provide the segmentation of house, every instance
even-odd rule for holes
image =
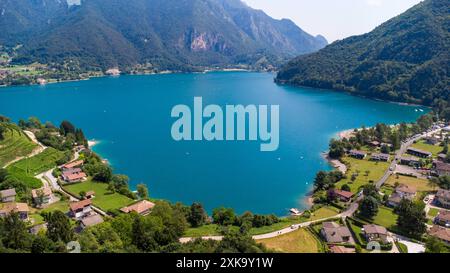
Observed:
[[[415,188],[407,186],[408,185],[399,185],[395,190],[395,192],[390,196],[388,200],[388,204],[393,207],[395,207],[399,205],[402,199],[404,199],[413,200],[417,193],[417,191]]]
[[[410,146],[407,150],[407,153],[412,155],[415,156],[422,158],[430,158],[432,155],[432,153],[427,151],[425,151],[411,147]]]
[[[387,229],[381,226],[380,226],[372,224],[368,225],[364,225],[363,228],[363,232],[365,237],[368,242],[373,241],[380,241],[383,243],[387,243]]]
[[[90,199],[87,199],[76,202],[73,202],[69,204],[70,211],[69,212],[70,216],[73,217],[78,220],[90,215],[93,213],[92,206],[91,208],[92,203]]]
[[[122,212],[126,213],[135,212],[141,215],[145,215],[149,214],[155,205],[155,204],[151,202],[146,200],[142,200],[132,205],[122,208],[121,209]]]
[[[370,146],[374,147],[378,147],[382,144],[380,142],[376,141],[372,141],[368,143]]]
[[[33,189],[32,191],[32,195],[33,201],[36,205],[40,206],[45,205],[50,203],[52,199],[52,192],[51,188],[47,187],[39,189]]]
[[[349,202],[353,196],[354,194],[351,192],[340,190],[336,190],[338,189],[334,190],[334,193],[340,201],[345,202]]]
[[[445,154],[438,154],[437,159],[442,162],[445,162],[447,158],[447,155]]]
[[[21,220],[27,220],[28,218],[29,208],[27,204],[25,203],[20,203],[10,202],[12,203],[7,203],[0,207],[0,217],[4,217],[12,213],[18,213]]]
[[[76,160],[78,161],[74,161],[63,165],[61,168],[63,170],[71,169],[82,166],[84,162],[83,160]]]
[[[413,167],[419,167],[421,165],[420,160],[419,158],[415,157],[401,157],[400,159],[400,163],[401,165],[405,165]]]
[[[389,161],[390,156],[389,154],[377,153],[376,153],[371,155],[371,160],[374,161],[382,161],[386,162]]]
[[[345,226],[341,226],[338,224],[334,222],[324,222],[321,230],[321,234],[325,241],[329,243],[353,243],[353,242],[350,230],[346,227]]]
[[[450,164],[438,161],[434,161],[433,164],[433,168],[432,170],[437,174],[435,175],[442,176],[446,176],[450,175]]]
[[[435,196],[435,202],[440,206],[446,208],[450,208],[450,191],[448,190],[439,189]]]
[[[450,245],[450,229],[434,225],[428,232],[429,235],[437,238],[441,240],[448,245]]]
[[[93,191],[90,191],[86,192],[85,198],[88,199],[93,199],[95,196],[95,192]]]
[[[450,228],[450,211],[443,210],[442,209],[436,217],[435,216],[434,223],[445,227]]]
[[[104,222],[102,217],[98,214],[94,214],[90,215],[81,219],[80,223],[80,227],[83,229],[87,228],[88,227],[96,225]]]
[[[9,189],[0,191],[0,201],[4,203],[9,202],[13,202],[15,201],[16,193],[15,188],[13,188]]]
[[[349,248],[342,246],[330,246],[330,249],[331,253],[338,254],[357,253],[356,252],[355,248]]]
[[[349,153],[350,156],[358,159],[364,159],[367,155],[367,153],[362,151],[355,150],[351,150]]]
[[[62,172],[61,177],[62,179],[68,183],[73,183],[82,181],[86,179],[87,175],[79,168],[72,168],[70,169],[66,169]]]
[[[437,145],[435,144],[439,143],[439,139],[438,139],[435,137],[427,137],[425,140],[427,144],[432,145]]]

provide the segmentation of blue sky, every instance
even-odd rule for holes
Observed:
[[[303,29],[313,35],[321,34],[325,36],[330,42],[350,36],[365,33],[370,31],[377,26],[391,18],[400,14],[421,1],[422,0],[242,0],[252,7],[264,10],[267,14],[277,19],[288,18],[292,20]]]

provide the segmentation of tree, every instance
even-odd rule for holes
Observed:
[[[341,190],[344,191],[350,192],[351,190],[350,186],[347,184],[345,184],[341,186]]]
[[[138,184],[137,187],[137,192],[139,197],[143,199],[147,199],[149,196],[149,194],[147,186],[144,184]]]
[[[53,241],[46,237],[42,235],[37,235],[33,240],[31,248],[31,253],[50,253],[54,251],[54,245]]]
[[[8,171],[6,169],[0,168],[0,183],[4,182],[6,179],[8,175]]]
[[[16,250],[25,250],[29,248],[31,243],[30,236],[27,229],[26,225],[19,217],[18,213],[12,213],[3,218],[5,219],[0,219],[0,238],[2,243],[4,247]]]
[[[206,212],[201,203],[193,203],[190,208],[190,212],[188,217],[188,221],[191,225],[193,227],[198,227],[204,225],[208,217]]]
[[[361,203],[360,208],[360,214],[364,217],[370,219],[377,215],[378,211],[378,203],[376,199],[374,197],[370,196],[365,196]]]
[[[96,172],[93,177],[94,180],[100,182],[110,182],[113,176],[111,168],[108,166],[103,164],[99,164],[96,169]]]
[[[218,246],[215,251],[217,253],[262,253],[267,252],[266,248],[261,244],[256,243],[251,236],[246,233],[242,233],[238,231],[228,231],[220,242]]]
[[[400,231],[407,235],[412,237],[419,238],[422,234],[426,232],[426,225],[427,219],[424,210],[424,204],[415,203],[407,199],[402,199],[399,205],[395,208],[394,212],[398,214],[397,225]]]
[[[55,242],[61,241],[67,243],[72,240],[74,236],[74,232],[71,226],[69,218],[61,211],[56,210],[56,211],[45,214],[44,217],[47,223],[47,237]]]
[[[425,247],[426,248],[425,252],[428,253],[446,253],[448,252],[445,244],[440,240],[434,237],[430,236],[426,242]]]
[[[128,188],[129,178],[128,176],[119,174],[115,174],[117,175],[112,175],[111,181],[116,190],[119,190],[124,188]]]
[[[378,200],[379,196],[378,191],[375,185],[373,184],[365,184],[363,188],[363,192],[364,196],[369,196],[374,198]]]
[[[68,121],[65,120],[64,122],[63,120],[60,126],[60,131],[62,135],[67,136],[69,134],[75,134],[75,132],[76,130],[74,125]]]
[[[333,139],[330,141],[329,148],[329,157],[333,159],[338,159],[345,155],[345,144],[341,141]]]
[[[4,134],[6,130],[5,127],[0,124],[0,140],[3,140],[4,138]]]
[[[212,216],[214,223],[225,226],[232,225],[236,222],[236,216],[234,211],[232,208],[228,208],[220,207],[222,208],[217,208],[213,210],[213,214]]]
[[[152,251],[156,251],[159,247],[159,246],[155,238],[155,234],[158,230],[161,231],[163,227],[161,219],[152,216],[144,218],[144,217],[139,216],[135,218],[132,227],[132,243],[140,250],[149,252]]]
[[[388,145],[382,145],[380,151],[381,149],[381,153],[389,154],[390,153],[390,149]]]

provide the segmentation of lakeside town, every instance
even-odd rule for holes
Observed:
[[[210,242],[218,247],[233,236],[244,236],[257,251],[267,251],[305,253],[329,252],[334,253],[358,253],[373,252],[374,241],[381,252],[400,253],[448,252],[450,241],[450,158],[448,149],[450,133],[450,125],[428,114],[421,117],[416,123],[391,126],[379,124],[371,128],[355,129],[339,139],[331,141],[328,156],[337,168],[333,171],[317,173],[314,183],[313,206],[304,212],[293,208],[290,216],[281,218],[273,215],[258,215],[247,212],[239,216],[231,208],[217,208],[210,217],[199,202],[188,206],[173,204],[150,198],[146,185],[139,184],[136,192],[130,191],[127,176],[114,174],[106,162],[93,152],[82,131],[65,120],[58,128],[49,123],[43,124],[35,118],[19,121],[17,126],[4,116],[1,120],[0,162],[3,167],[0,174],[0,224],[11,224],[40,240],[57,238],[54,244],[79,238],[83,252],[95,252],[112,239],[120,242],[121,247],[110,251],[127,252],[123,247],[124,239],[118,230],[114,231],[115,222],[126,218],[133,230],[142,219],[161,218],[161,208],[171,211],[171,221],[177,221],[177,234],[172,237],[170,242],[179,244],[175,252],[183,252],[183,248]],[[87,236],[99,245],[90,249],[86,241]],[[8,234],[1,234],[4,247],[15,248],[5,243]],[[106,229],[119,237],[100,235]],[[180,219],[176,212],[184,214]],[[65,240],[63,234],[71,234]],[[140,251],[150,250],[142,247]]]

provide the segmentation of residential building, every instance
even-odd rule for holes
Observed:
[[[425,140],[427,144],[431,145],[435,145],[439,143],[439,139],[438,139],[435,137],[427,137]]]
[[[395,207],[399,205],[402,199],[404,199],[413,200],[417,193],[417,191],[415,188],[407,186],[408,185],[399,185],[395,190],[395,192],[390,196],[388,200],[388,204],[393,207]]]
[[[441,210],[435,218],[434,221],[434,223],[445,227],[450,228],[450,211],[442,210]]]
[[[329,243],[353,243],[353,241],[351,233],[349,229],[334,222],[324,222],[321,230],[321,234],[325,241]]]
[[[13,188],[9,189],[0,191],[0,201],[4,203],[9,202],[15,202],[16,193],[15,188]]]
[[[40,206],[48,204],[51,202],[53,194],[51,188],[47,187],[39,189],[33,189],[32,191],[32,195],[33,201],[36,205]]]
[[[389,154],[377,153],[376,153],[371,155],[371,160],[374,161],[382,161],[386,162],[389,161],[390,156]]]
[[[363,151],[353,150],[352,150],[349,152],[349,156],[359,159],[364,159],[367,155],[367,153]]]
[[[433,164],[433,170],[436,175],[441,176],[446,176],[450,175],[450,165],[449,163],[445,163],[440,161],[434,161]]]
[[[352,198],[354,194],[351,192],[340,190],[335,189],[334,192],[336,196],[339,200],[343,202],[347,202],[351,201],[351,197]]]
[[[381,226],[380,226],[372,224],[368,225],[364,225],[363,228],[363,232],[365,237],[368,242],[373,241],[380,241],[383,243],[387,243],[387,229]]]
[[[443,227],[439,227],[441,226],[434,225],[428,232],[429,235],[437,238],[441,240],[448,245],[450,245],[450,229]]]
[[[411,147],[410,146],[407,150],[407,153],[412,155],[415,156],[422,158],[430,158],[432,155],[432,153],[427,151],[425,151]]]
[[[84,162],[83,160],[79,160],[75,161],[65,164],[61,167],[62,170],[69,169],[71,169],[82,166]]]
[[[155,204],[149,201],[145,200],[142,200],[132,205],[122,208],[121,211],[125,213],[135,212],[142,215],[145,215],[149,214],[155,205]]]
[[[86,179],[87,175],[79,168],[73,168],[69,169],[64,169],[64,170],[61,175],[61,177],[65,182],[69,183],[73,183],[82,181]]]
[[[86,199],[79,201],[70,203],[69,206],[70,210],[69,212],[70,216],[78,220],[90,215],[93,213],[92,206],[91,208],[92,203],[90,199]]]
[[[435,196],[435,202],[440,206],[446,208],[450,208],[450,191],[448,190],[439,189]]]
[[[6,203],[2,205],[0,205],[0,217],[4,217],[12,213],[18,213],[20,219],[23,220],[27,220],[28,218],[29,210],[30,212],[28,205],[25,203],[21,203],[9,202],[11,203]]]
[[[95,196],[95,192],[93,191],[90,191],[86,192],[85,198],[88,199],[93,199]]]
[[[401,157],[400,159],[400,163],[401,165],[405,165],[413,167],[418,167],[422,164],[420,164],[420,159],[416,157]]]

